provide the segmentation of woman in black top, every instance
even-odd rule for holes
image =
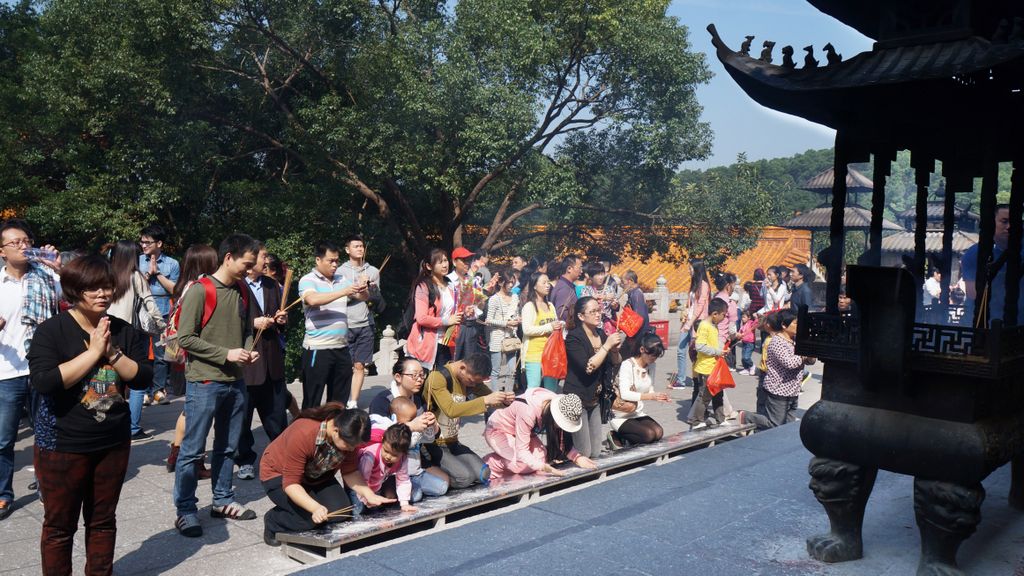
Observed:
[[[86,574],[111,574],[116,534],[115,513],[127,467],[130,445],[130,416],[126,399],[127,389],[146,389],[152,382],[153,366],[148,357],[148,338],[124,321],[107,315],[115,280],[107,261],[96,254],[75,259],[60,271],[63,294],[73,307],[42,323],[34,334],[28,356],[32,384],[40,398],[36,409],[34,462],[44,503],[44,518],[41,538],[42,570],[43,574],[70,574],[72,570],[72,541],[81,515],[85,518]]]
[[[610,386],[613,372],[621,361],[619,350],[624,338],[623,332],[617,332],[607,337],[602,329],[601,304],[590,296],[577,299],[571,320],[574,325],[565,338],[568,367],[563,392],[577,394],[582,401],[584,409],[581,429],[573,434],[573,445],[580,454],[588,458],[596,457],[600,453],[602,444],[602,427],[600,403],[600,393],[603,386]]]

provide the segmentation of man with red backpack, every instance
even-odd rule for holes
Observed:
[[[185,409],[186,428],[175,470],[174,500],[177,511],[176,527],[183,536],[198,537],[204,533],[197,517],[197,473],[195,465],[205,451],[206,440],[212,426],[215,431],[211,463],[213,498],[212,517],[245,520],[256,519],[256,514],[235,502],[232,484],[235,455],[241,435],[247,398],[241,367],[259,360],[259,353],[250,351],[252,335],[248,306],[249,291],[242,281],[256,262],[259,246],[253,238],[243,234],[227,236],[218,249],[220,266],[214,274],[200,280],[204,290],[188,290],[182,298],[178,329],[178,343],[188,354],[185,374],[187,385]],[[209,292],[211,284],[216,299],[211,311]]]

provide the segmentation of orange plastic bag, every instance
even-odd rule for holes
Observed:
[[[643,326],[643,318],[638,314],[629,306],[625,306],[620,315],[618,321],[618,327],[629,337],[634,337]]]
[[[706,384],[708,391],[712,396],[716,395],[726,388],[735,388],[735,381],[724,357],[718,357],[714,368],[706,380]]]
[[[549,337],[544,347],[542,358],[542,376],[561,380],[565,378],[567,374],[567,358],[565,345],[561,330],[555,330]]]

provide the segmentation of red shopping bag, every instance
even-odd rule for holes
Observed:
[[[724,357],[718,357],[714,368],[706,380],[706,385],[710,394],[714,396],[726,388],[735,388],[735,382]]]
[[[618,327],[629,337],[634,337],[643,326],[643,318],[638,314],[629,306],[625,306],[620,315],[618,321]]]
[[[555,330],[549,337],[543,351],[542,360],[542,376],[561,380],[565,378],[567,374],[567,358],[565,345],[561,330]]]

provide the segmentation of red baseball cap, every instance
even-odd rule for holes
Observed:
[[[471,252],[467,249],[463,247],[458,247],[453,250],[452,255],[452,260],[459,259],[465,259],[471,257],[475,255],[475,253]]]

